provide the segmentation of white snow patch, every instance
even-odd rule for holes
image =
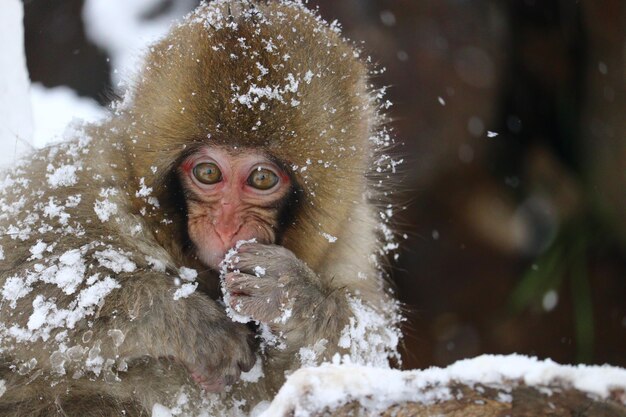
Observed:
[[[29,294],[32,288],[23,278],[15,277],[8,277],[2,289],[2,296],[3,300],[9,301],[11,308],[16,308],[16,302],[20,299]]]
[[[335,243],[338,239],[338,238],[329,234],[325,232],[321,232],[321,235],[330,243]]]
[[[82,282],[86,271],[86,266],[82,258],[79,250],[70,250],[62,254],[59,260],[59,266],[55,265],[49,267],[42,271],[40,276],[40,280],[47,283],[54,284],[61,288],[65,294],[73,294]]]
[[[83,16],[87,36],[98,45],[107,50],[112,58],[113,76],[114,84],[118,85],[141,66],[142,58],[141,52],[146,46],[166,34],[169,30],[173,21],[192,10],[198,4],[193,0],[179,0],[172,2],[165,12],[158,13],[156,17],[146,18],[146,16],[152,13],[162,5],[158,0],[86,0],[83,9]],[[111,22],[115,22],[115,30],[111,30]]]
[[[3,150],[0,156],[0,165],[4,167],[8,166],[25,153],[30,150],[30,143],[32,143],[33,127],[32,113],[28,95],[29,79],[24,52],[23,5],[20,0],[4,0],[0,14],[0,66],[0,144]]]
[[[348,297],[348,301],[353,313],[349,320],[349,324],[343,328],[338,346],[350,350],[349,361],[360,364],[381,367],[389,367],[389,354],[396,351],[401,336],[398,328],[389,325],[391,319],[382,313],[365,304],[359,299],[352,297]],[[390,305],[389,311],[395,311],[394,305]]]
[[[181,267],[178,272],[179,272],[179,277],[182,279],[186,281],[192,281],[196,279],[198,275],[197,271],[194,269],[189,268],[185,267]]]
[[[73,302],[66,308],[59,308],[55,303],[55,299],[47,299],[42,295],[38,295],[33,302],[33,309],[29,317],[26,329],[15,325],[6,330],[7,334],[19,342],[29,341],[33,342],[41,338],[43,341],[49,340],[52,330],[62,328],[74,328],[77,322],[90,315],[94,314],[95,309],[112,290],[120,287],[119,283],[110,277],[106,277],[102,280],[97,282],[81,291]]]
[[[107,250],[95,252],[95,256],[101,266],[103,266],[111,270],[116,273],[125,272],[133,272],[136,268],[136,264],[127,257],[127,255],[117,251],[113,249],[105,249]]]
[[[51,88],[47,88],[38,83],[34,83],[30,90],[30,100],[32,104],[34,124],[33,142],[36,147],[40,148],[52,142],[61,139],[71,132],[73,127],[83,122],[99,122],[107,116],[107,110],[92,99],[81,97],[73,90],[66,86],[59,86]]]
[[[186,283],[180,286],[175,292],[173,296],[174,301],[175,300],[179,300],[181,298],[186,298],[193,293],[194,293],[198,286],[198,285],[197,281],[193,283]]]
[[[328,342],[326,339],[320,339],[312,346],[307,347],[303,347],[299,350],[298,354],[302,367],[308,367],[315,366],[319,364],[319,359],[323,354],[326,349]]]
[[[462,360],[446,368],[430,368],[425,370],[403,371],[352,365],[333,365],[327,364],[314,368],[303,368],[291,374],[269,407],[258,417],[281,417],[290,415],[300,417],[317,415],[327,408],[331,410],[353,401],[358,401],[369,412],[375,415],[393,405],[409,401],[427,404],[454,399],[448,385],[452,383],[478,384],[498,387],[509,381],[521,381],[530,386],[549,386],[553,384],[572,387],[581,391],[607,398],[612,390],[626,390],[626,369],[608,366],[560,365],[550,360],[541,361],[536,358],[519,355],[500,356],[496,355],[484,355],[473,359]],[[511,396],[505,393],[500,399],[505,402],[511,402]]]
[[[144,177],[140,177],[140,187],[138,191],[134,195],[139,198],[145,197],[143,198],[149,197],[153,190],[153,188],[151,187],[146,186]]]
[[[28,259],[42,259],[43,255],[42,255],[48,246],[47,244],[40,240],[38,240],[36,244],[29,248],[29,252],[33,255]]]
[[[63,165],[55,169],[52,165],[48,165],[47,170],[50,173],[46,174],[48,183],[51,188],[55,188],[64,187],[75,185],[78,181],[76,174],[77,166],[73,165]]]
[[[111,216],[117,214],[118,210],[117,204],[114,203],[108,200],[96,200],[94,204],[94,211],[101,222],[107,222]]]
[[[152,417],[173,417],[173,415],[170,409],[158,403],[153,404],[152,413]]]

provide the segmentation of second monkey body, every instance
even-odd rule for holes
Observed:
[[[394,164],[378,151],[392,144],[380,126],[377,97],[368,84],[368,70],[352,47],[341,38],[337,30],[298,2],[217,1],[200,7],[149,50],[144,68],[110,119],[98,126],[87,126],[74,140],[40,151],[6,178],[1,196],[0,239],[4,260],[0,261],[2,376],[7,388],[0,400],[0,416],[142,415],[158,404],[182,407],[186,413],[221,412],[245,400],[247,408],[274,395],[289,371],[345,355],[354,362],[385,367],[397,353],[399,314],[380,267],[387,249],[394,246],[386,221],[391,210],[383,199],[384,177]],[[274,340],[260,348],[257,328],[230,320],[220,302],[219,264],[238,241],[255,240],[241,246],[222,279],[228,307],[260,325]],[[240,380],[240,373],[249,371],[258,359],[264,375]],[[182,394],[191,400],[180,404]]]

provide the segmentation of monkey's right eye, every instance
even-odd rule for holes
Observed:
[[[203,184],[209,185],[219,183],[222,179],[222,175],[221,171],[218,166],[214,163],[204,162],[196,165],[193,169],[193,174],[197,180]]]

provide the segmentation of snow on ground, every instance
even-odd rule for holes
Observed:
[[[114,72],[112,76],[114,85],[118,86],[123,82],[140,66],[142,55],[146,46],[166,34],[172,23],[174,21],[192,10],[196,4],[196,0],[178,0],[170,3],[170,7],[162,13],[158,13],[158,17],[150,18],[151,14],[159,9],[163,2],[158,0],[86,0],[83,10],[83,18],[87,35],[94,42],[105,49],[111,57]],[[111,22],[115,22],[115,30],[111,29]]]
[[[461,360],[446,368],[431,368],[424,370],[404,371],[349,365],[336,365],[328,364],[313,368],[304,368],[293,373],[279,392],[269,407],[260,413],[259,417],[279,417],[289,415],[304,417],[314,415],[327,407],[333,409],[356,400],[370,411],[382,411],[395,404],[409,401],[427,403],[452,399],[452,394],[446,385],[456,382],[472,385],[477,384],[497,386],[507,381],[518,380],[530,386],[548,386],[558,382],[559,387],[568,386],[605,398],[615,389],[626,389],[626,369],[608,366],[560,365],[550,360],[540,360],[520,355],[499,356],[495,355],[484,355],[473,359]]]
[[[23,39],[23,9],[22,2],[18,0],[4,0],[0,14],[0,145],[2,149],[0,156],[0,165],[5,166],[11,163],[22,153],[30,149],[33,129],[32,124],[32,115],[28,98],[28,88],[29,82],[25,59]]]
[[[78,96],[75,91],[68,87],[63,86],[48,88],[36,83],[31,86],[30,96],[34,121],[34,131],[33,142],[35,147],[42,147],[51,142],[60,140],[65,130],[72,121],[96,122],[106,116],[107,111],[94,100]]]
[[[19,0],[6,0],[0,15],[0,98],[0,140],[3,150],[11,149],[15,152],[3,152],[0,156],[0,166],[9,164],[31,148],[30,143],[38,148],[59,140],[70,123],[82,120],[86,122],[96,122],[106,116],[106,110],[92,99],[80,97],[71,88],[63,86],[47,88],[39,84],[33,84],[30,89],[24,53],[22,20],[23,14],[22,5]],[[111,57],[115,71],[113,77],[114,86],[133,73],[140,63],[140,58],[146,45],[165,34],[172,22],[191,10],[195,4],[194,0],[184,0],[173,2],[173,6],[155,19],[146,19],[151,11],[157,10],[161,2],[157,0],[111,0],[107,1],[87,0],[83,14],[87,34],[97,44],[107,50]],[[111,30],[111,22],[115,22],[115,30]]]
[[[155,19],[146,19],[152,10],[157,10],[161,2],[157,0],[86,0],[83,11],[83,18],[87,35],[98,45],[104,48],[110,54],[114,70],[112,76],[114,85],[119,89],[123,79],[127,79],[140,66],[142,53],[147,45],[165,34],[173,21],[179,18],[192,9],[195,3],[193,0],[184,0],[173,2],[171,8]],[[80,97],[70,88],[63,86],[52,88],[47,88],[39,84],[32,84],[30,96],[34,118],[34,147],[41,147],[61,139],[68,125],[81,120],[87,122],[97,122],[106,116],[106,110],[92,99]],[[115,30],[111,30],[111,22],[115,22]]]

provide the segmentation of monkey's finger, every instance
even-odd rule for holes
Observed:
[[[227,275],[224,278],[224,286],[226,291],[232,296],[240,296],[244,295],[247,296],[251,295],[254,288],[254,284],[251,276],[247,274],[239,272],[233,272],[225,274]]]
[[[224,279],[226,291],[232,296],[266,297],[272,294],[274,285],[272,280],[268,280],[251,275],[239,272],[227,273]]]
[[[255,242],[246,243],[239,248],[238,253],[239,254],[251,255],[260,257],[277,256],[293,256],[293,253],[288,249],[282,246],[274,244],[267,244]]]
[[[264,323],[270,323],[277,315],[274,307],[275,303],[270,298],[264,297],[236,296],[232,296],[230,299],[230,307],[239,314],[250,317],[259,322]]]

